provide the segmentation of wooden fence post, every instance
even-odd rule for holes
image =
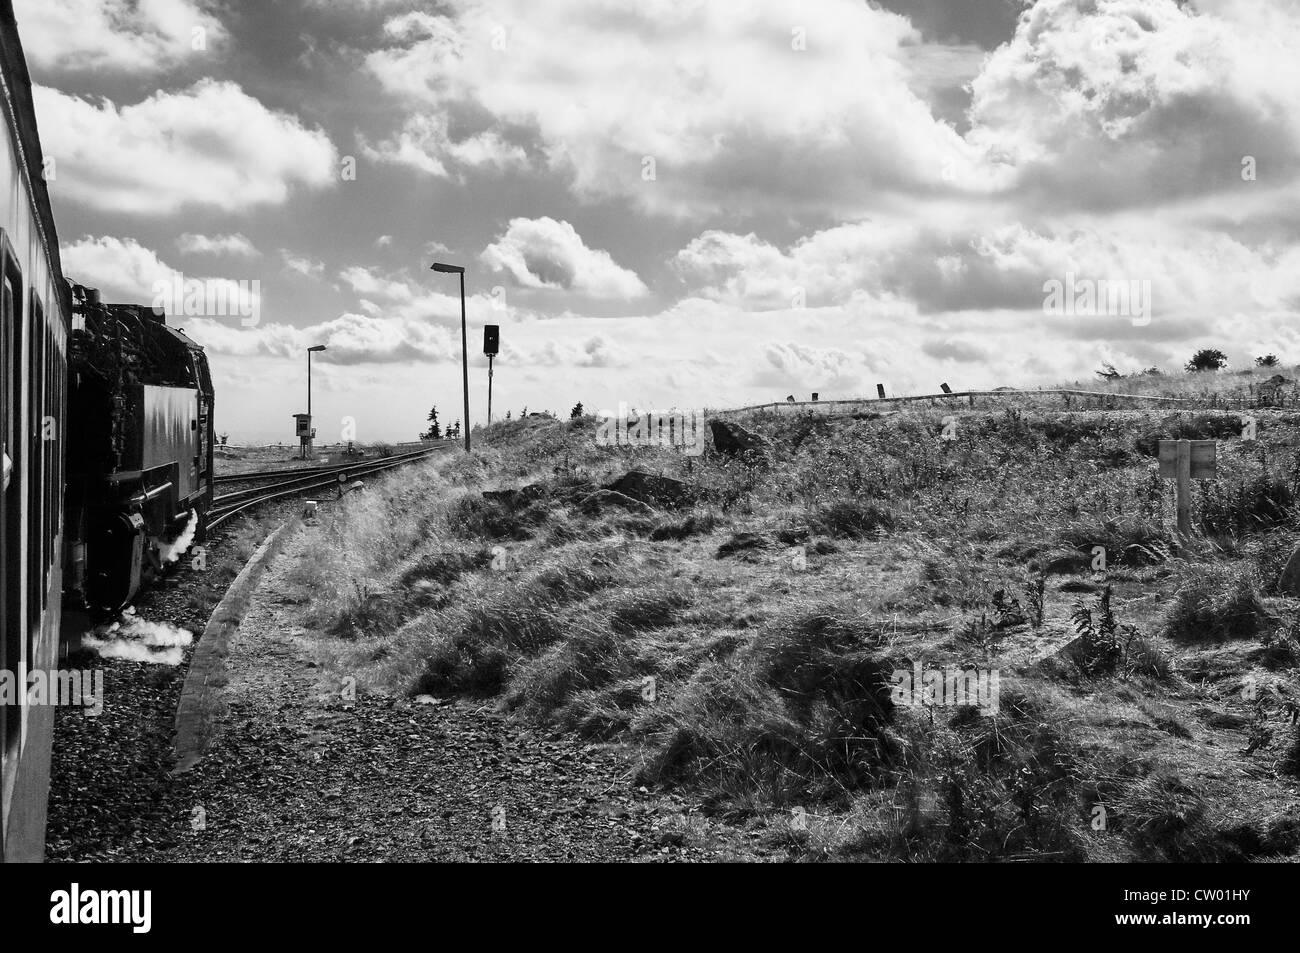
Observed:
[[[1191,537],[1190,496],[1191,447],[1190,440],[1182,439],[1177,442],[1176,471],[1177,505],[1177,526],[1180,536],[1185,540]]]

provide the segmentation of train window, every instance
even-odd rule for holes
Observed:
[[[28,517],[28,637],[28,663],[32,662],[34,644],[39,631],[42,608],[45,559],[43,529],[45,481],[44,476],[44,460],[47,455],[42,438],[46,383],[48,379],[45,369],[47,345],[44,325],[36,308],[28,308],[29,337],[31,350],[28,366],[29,409],[28,434],[30,450],[27,491]]]
[[[42,559],[40,566],[40,606],[43,611],[48,604],[50,573],[54,555],[53,534],[55,503],[53,491],[60,436],[57,429],[57,412],[55,339],[34,289],[28,288],[35,331],[43,342],[41,367],[43,383],[36,438],[41,446],[40,490],[41,512],[38,529],[40,536]]]
[[[19,580],[21,576],[23,548],[20,527],[23,452],[21,418],[23,324],[16,319],[16,290],[22,284],[15,280],[13,263],[7,260],[0,281],[0,374],[3,378],[0,394],[3,412],[0,416],[0,436],[12,466],[10,479],[0,498],[0,574],[3,584],[0,588],[0,624],[3,628],[3,637],[0,641],[0,671],[17,672],[22,662],[24,624],[21,613]],[[0,733],[3,737],[6,794],[10,784],[22,733],[22,706],[0,705]]]

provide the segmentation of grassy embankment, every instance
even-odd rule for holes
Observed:
[[[695,459],[664,448],[597,447],[594,419],[513,421],[480,433],[474,456],[451,456],[378,482],[337,514],[322,517],[321,544],[295,572],[325,662],[370,690],[490,699],[530,722],[633,748],[643,784],[687,789],[707,805],[746,818],[799,857],[947,859],[1217,859],[1295,855],[1300,845],[1296,727],[1298,602],[1276,596],[1279,571],[1300,538],[1300,415],[1258,410],[1256,442],[1241,441],[1239,417],[1224,412],[1062,412],[1025,405],[989,409],[916,408],[862,419],[764,415],[740,421],[770,440],[768,457],[751,465],[709,451]],[[999,711],[892,704],[890,675],[919,662],[926,668],[995,669],[1000,675]],[[1219,439],[1219,478],[1195,488],[1196,539],[1181,545],[1173,532],[1172,483],[1155,478],[1155,442],[1165,435]],[[589,499],[598,487],[634,467],[683,479],[691,501],[678,507],[614,505]],[[1179,379],[1181,393],[1254,379]],[[947,413],[959,414],[954,440],[939,439]],[[515,497],[484,498],[482,490],[525,487]],[[1106,548],[1106,573],[1093,572],[1095,547]]]

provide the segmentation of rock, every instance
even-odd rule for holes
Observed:
[[[1087,552],[1076,550],[1054,550],[1035,557],[1031,562],[1031,567],[1039,570],[1046,575],[1068,575],[1085,572],[1092,566],[1092,556]]]
[[[769,543],[766,537],[758,534],[742,532],[735,534],[720,546],[716,554],[716,558],[723,558],[740,553],[744,553],[759,549],[766,549]]]
[[[691,488],[685,482],[670,477],[653,474],[639,470],[631,470],[613,482],[605,486],[606,490],[613,491],[647,504],[665,506],[678,506],[689,502],[691,495]]]
[[[1300,546],[1297,546],[1291,555],[1280,577],[1279,589],[1282,594],[1294,597],[1300,597]]]
[[[744,454],[762,454],[768,449],[768,443],[764,438],[733,422],[715,419],[709,422],[715,448],[719,452],[732,457]]]
[[[593,514],[601,512],[612,506],[619,507],[632,512],[648,515],[654,512],[650,506],[642,502],[617,491],[606,489],[601,489],[585,497],[579,504],[579,508],[588,513]]]
[[[532,484],[519,488],[506,488],[494,490],[486,490],[482,492],[482,497],[491,502],[499,503],[511,509],[519,508],[541,499],[545,496],[545,490],[540,484]]]

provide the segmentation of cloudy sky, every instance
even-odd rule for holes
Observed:
[[[435,401],[445,423],[460,417],[459,302],[454,277],[428,271],[434,259],[466,266],[474,421],[486,414],[482,324],[502,326],[493,407],[520,409],[720,407],[819,393],[825,398],[932,390],[1060,383],[1111,361],[1122,370],[1180,366],[1198,346],[1220,346],[1239,368],[1266,351],[1300,362],[1300,7],[1289,0],[447,0],[14,0],[30,68],[67,275],[117,301],[151,301],[158,278],[258,283],[256,325],[225,314],[171,318],[210,351],[221,426],[235,441],[292,440],[291,413],[305,409],[305,347],[325,343],[312,375],[319,438],[332,441],[347,416],[362,440],[412,439]],[[1045,282],[1149,287],[1149,319],[1104,310],[1065,314],[1045,307]]]

